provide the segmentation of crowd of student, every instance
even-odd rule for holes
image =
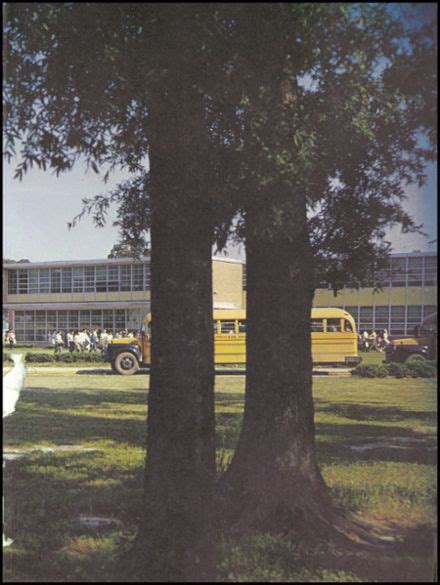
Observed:
[[[114,338],[122,338],[124,337],[133,338],[137,336],[137,332],[124,329],[117,331],[114,336],[111,330],[93,330],[84,329],[80,330],[74,330],[66,331],[58,330],[49,331],[48,338],[48,342],[54,347],[55,353],[61,353],[63,349],[73,352],[75,351],[82,352],[92,352],[103,351],[108,343]]]
[[[75,351],[84,352],[95,352],[99,350],[104,350],[106,345],[114,338],[131,337],[137,337],[137,331],[129,331],[126,329],[122,329],[116,332],[114,336],[111,330],[100,329],[94,330],[83,329],[67,331],[57,330],[49,331],[48,338],[49,344],[53,346],[56,354],[65,349],[71,352]],[[387,329],[381,329],[378,335],[374,329],[370,333],[366,330],[361,334],[358,335],[358,344],[359,350],[367,352],[373,350],[383,352],[390,341],[389,341]],[[4,343],[12,348],[16,341],[14,331],[11,329],[5,333]]]
[[[366,352],[373,350],[375,350],[379,352],[383,352],[390,342],[387,329],[383,329],[378,333],[372,329],[370,333],[366,330],[358,336],[358,344],[359,350]]]

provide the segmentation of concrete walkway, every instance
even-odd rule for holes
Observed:
[[[27,374],[70,374],[75,373],[79,375],[113,375],[111,368],[99,368],[91,367],[87,368],[71,367],[50,367],[26,366]],[[334,377],[349,376],[352,370],[345,368],[317,368],[313,370],[313,376],[326,377]],[[246,370],[242,368],[232,369],[221,368],[215,370],[216,375],[230,375],[242,376],[246,374]],[[145,368],[141,368],[136,375],[142,375],[149,374],[149,369]],[[7,366],[3,366],[3,374],[6,374],[12,367]]]

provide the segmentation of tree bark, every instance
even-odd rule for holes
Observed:
[[[175,85],[157,93],[151,105],[151,187],[152,191],[151,264],[152,354],[147,426],[148,430],[144,506],[142,510],[141,526],[135,543],[132,568],[142,573],[143,580],[166,582],[214,581],[215,577],[215,552],[216,538],[212,515],[212,501],[215,482],[215,440],[212,299],[212,246],[213,226],[206,188],[209,171],[206,156],[206,132],[203,113],[203,95],[183,76],[175,75]]]
[[[220,492],[233,528],[239,532],[254,530],[283,531],[304,529],[328,522],[330,505],[329,494],[318,468],[315,451],[310,318],[313,296],[313,261],[308,236],[305,201],[300,197],[292,201],[278,193],[271,200],[246,212],[247,292],[247,368],[245,409],[242,429],[238,445],[231,463],[220,483]]]

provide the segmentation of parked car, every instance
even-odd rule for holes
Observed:
[[[390,343],[385,350],[386,354],[386,361],[389,362],[411,363],[416,361],[437,359],[437,313],[432,313],[424,319],[421,325],[416,327],[413,336],[400,338],[392,338]]]

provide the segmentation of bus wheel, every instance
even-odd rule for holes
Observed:
[[[131,375],[136,373],[139,368],[139,364],[137,359],[132,353],[128,352],[121,352],[116,358],[114,362],[114,369],[118,374],[125,375]]]
[[[412,354],[406,358],[405,363],[408,364],[424,362],[425,361],[425,357],[423,355],[419,354]]]

